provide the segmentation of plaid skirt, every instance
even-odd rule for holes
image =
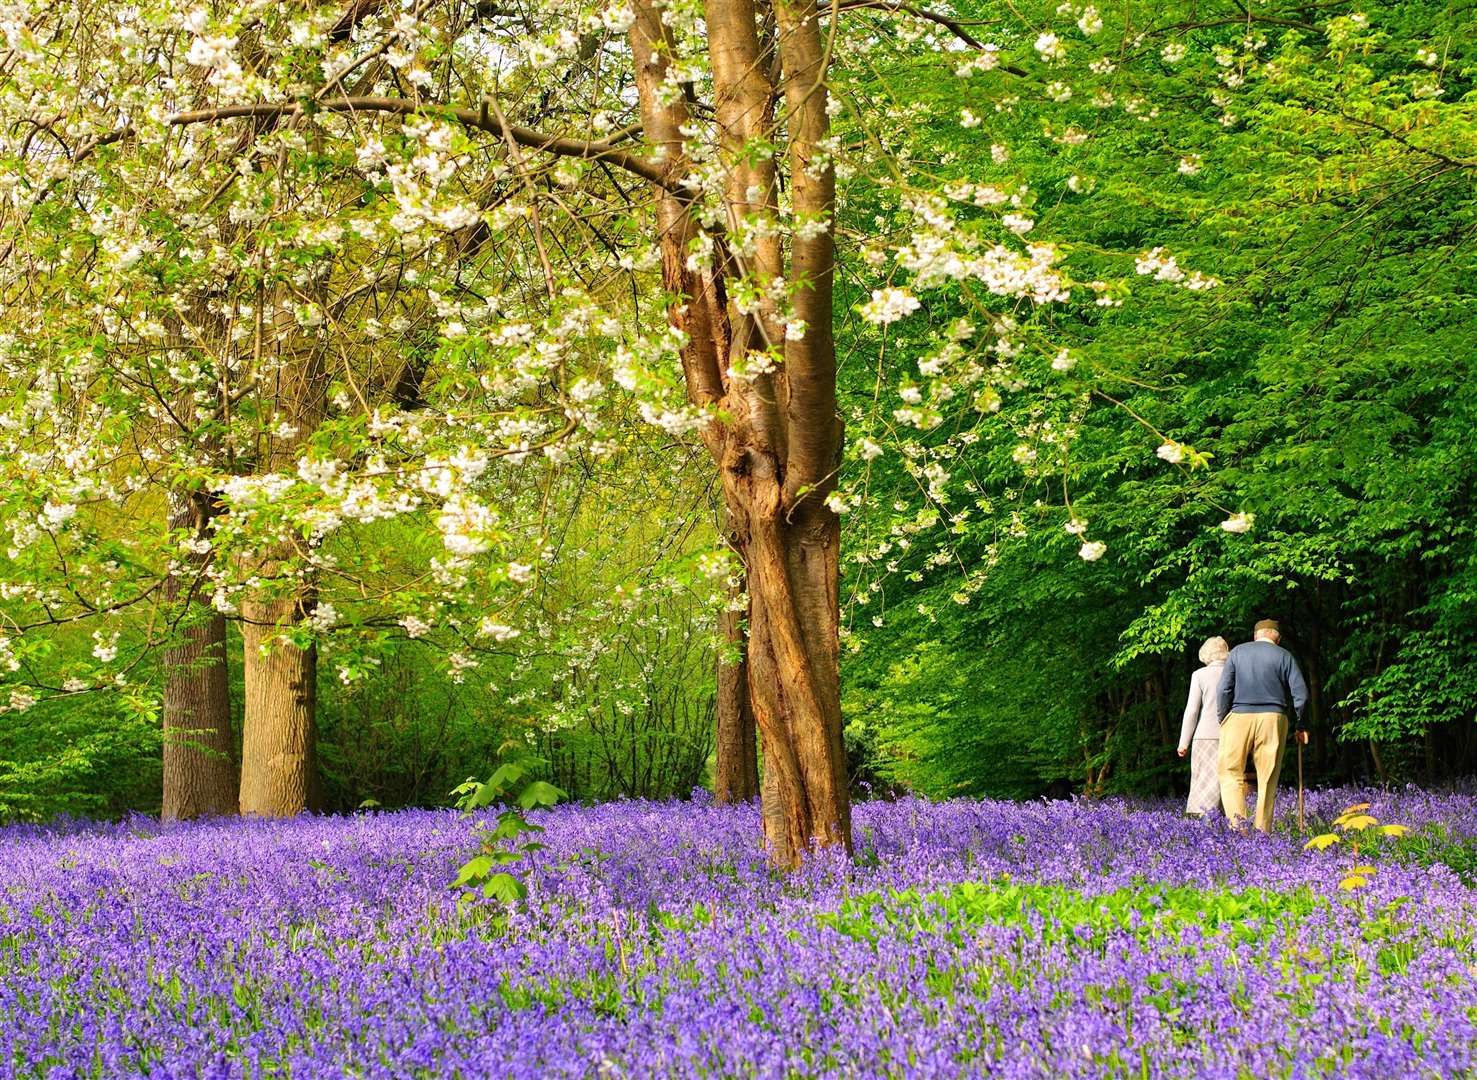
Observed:
[[[1221,800],[1218,772],[1219,739],[1197,739],[1192,742],[1190,758],[1191,768],[1191,780],[1186,812],[1195,815],[1202,815],[1219,809]]]

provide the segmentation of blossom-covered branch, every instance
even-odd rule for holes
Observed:
[[[484,105],[478,109],[427,104],[406,99],[370,96],[333,98],[316,103],[306,110],[300,102],[248,103],[181,112],[169,116],[167,123],[172,126],[183,126],[246,117],[275,117],[304,111],[317,111],[340,113],[375,112],[436,117],[454,121],[467,128],[483,131],[501,138],[510,138],[520,145],[560,156],[611,163],[662,187],[676,187],[661,163],[603,141],[578,139],[550,135],[515,124],[506,124]]]

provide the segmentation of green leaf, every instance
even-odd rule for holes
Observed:
[[[526,810],[539,806],[549,807],[554,805],[565,797],[565,793],[553,785],[544,781],[535,781],[523,789],[519,796],[519,804]]]
[[[527,770],[523,764],[515,761],[504,763],[498,767],[486,782],[485,786],[493,791],[494,797],[500,796],[508,791],[511,785],[515,783],[524,776]]]
[[[505,872],[500,872],[491,876],[482,887],[482,893],[485,898],[498,900],[504,903],[511,903],[526,898],[527,894],[526,886],[514,876]]]
[[[470,860],[461,867],[452,883],[452,887],[460,887],[475,883],[487,875],[493,865],[491,857],[486,855],[479,855]]]

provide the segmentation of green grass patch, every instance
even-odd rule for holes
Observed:
[[[1145,885],[1090,896],[1062,885],[1003,882],[967,883],[932,892],[888,890],[849,897],[837,911],[818,915],[818,922],[848,936],[874,942],[884,935],[909,939],[923,935],[940,935],[953,940],[982,924],[1039,928],[1044,938],[1081,941],[1099,939],[1110,932],[1125,931],[1144,939],[1172,934],[1189,925],[1227,934],[1236,942],[1262,939],[1271,926],[1287,920],[1304,919],[1320,908],[1327,908],[1332,902],[1306,887],[1287,892],[1259,889],[1231,891]]]

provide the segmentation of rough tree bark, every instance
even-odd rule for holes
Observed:
[[[721,804],[740,804],[750,802],[760,794],[755,721],[748,688],[747,642],[744,610],[724,610],[720,618],[720,632],[727,646],[727,654],[720,654],[716,661],[715,732],[715,767],[714,788],[715,800]],[[735,587],[734,594],[742,594],[742,587]],[[730,532],[730,543],[737,543]]]
[[[259,552],[251,568],[261,587],[241,601],[245,706],[239,807],[242,814],[288,816],[319,807],[316,737],[317,650],[312,646],[303,649],[280,639],[280,632],[310,616],[317,601],[311,577],[287,569],[302,562],[292,546],[302,541],[286,536]],[[270,402],[275,408],[275,425],[286,425],[271,433],[260,463],[266,471],[293,471],[302,448],[326,412],[321,346],[292,326],[287,298],[278,298],[279,318],[273,327],[279,348]]]
[[[796,867],[813,844],[851,846],[850,805],[841,734],[838,628],[839,522],[825,503],[839,462],[842,432],[835,401],[835,358],[831,322],[833,251],[830,227],[792,241],[788,280],[798,283],[791,306],[807,328],[799,339],[784,333],[771,299],[753,313],[725,301],[724,277],[741,274],[763,286],[785,275],[784,251],[773,229],[747,230],[755,221],[778,219],[777,162],[752,150],[759,140],[787,140],[791,207],[798,218],[832,222],[835,176],[819,150],[828,134],[825,51],[813,7],[779,5],[765,21],[753,0],[708,0],[706,16],[721,153],[728,170],[726,232],[735,243],[720,243],[709,267],[695,268],[687,259],[698,230],[681,195],[654,183],[666,288],[678,298],[668,318],[688,336],[683,360],[689,397],[696,405],[719,405],[728,420],[710,423],[704,438],[720,474],[725,507],[741,544],[749,594],[748,689],[765,756],[761,812],[772,861],[782,867]],[[643,2],[630,32],[645,131],[674,178],[685,172],[681,132],[689,117],[685,100],[663,100],[660,92],[671,44],[654,6]],[[738,378],[730,375],[756,352],[776,360],[775,370]],[[775,123],[775,106],[783,99],[784,124]]]
[[[274,639],[279,626],[295,623],[311,605],[305,595],[285,599],[248,601],[242,604],[244,656],[244,717],[239,812],[264,816],[290,816],[316,807],[318,789],[316,751],[316,648],[301,649]],[[270,560],[259,564],[259,572],[271,574],[277,567]]]
[[[200,596],[202,569],[208,555],[191,553],[182,557],[164,582],[164,594],[170,608],[179,612],[178,640],[164,652],[162,817],[165,821],[234,813],[237,805],[237,784],[226,650],[226,619]],[[169,525],[172,530],[187,530],[195,537],[207,537],[212,503],[206,491],[171,497]]]

